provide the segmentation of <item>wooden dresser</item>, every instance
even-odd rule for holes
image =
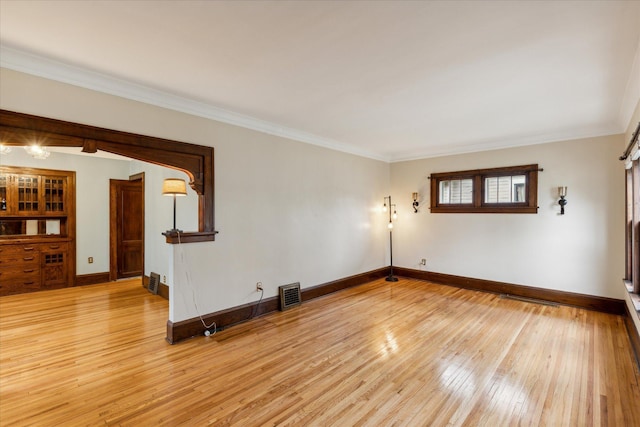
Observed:
[[[75,286],[75,172],[2,166],[0,170],[0,296],[41,290]]]

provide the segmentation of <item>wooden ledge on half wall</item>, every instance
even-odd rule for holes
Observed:
[[[166,243],[172,244],[187,243],[204,242],[211,241],[215,241],[215,235],[218,234],[218,231],[192,232],[184,232],[180,233],[169,231],[161,233],[166,237]]]

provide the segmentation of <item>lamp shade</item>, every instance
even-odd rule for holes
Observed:
[[[566,197],[567,193],[567,187],[565,186],[562,186],[558,187],[558,196],[561,197]]]
[[[162,190],[162,194],[166,196],[187,196],[186,188],[186,184],[183,179],[173,178],[169,178],[164,180]]]

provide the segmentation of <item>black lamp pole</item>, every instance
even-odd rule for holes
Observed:
[[[389,204],[389,234],[390,256],[390,266],[389,275],[385,279],[386,281],[391,282],[397,282],[398,278],[393,275],[393,261],[392,238],[392,208],[393,206],[391,202],[391,196],[388,196]]]
[[[175,232],[177,231],[176,226],[176,194],[173,194],[173,229],[170,231]]]

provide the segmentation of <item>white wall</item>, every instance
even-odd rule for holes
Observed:
[[[205,313],[256,300],[255,283],[263,282],[266,297],[277,295],[277,286],[299,281],[304,288],[384,266],[384,223],[376,208],[381,201],[388,182],[388,165],[383,163],[230,126],[222,126],[215,144],[216,190],[215,204],[216,227],[220,232],[214,244],[192,244],[176,247],[176,282],[197,285],[172,288],[171,300],[175,301],[174,314],[178,319],[190,316],[192,292],[195,288],[196,301],[203,301],[200,308]]]
[[[28,155],[23,149],[14,148],[9,155],[0,155],[0,165],[29,167],[72,171],[76,172],[76,275],[109,272],[109,179],[129,179],[129,161],[118,160],[53,152],[47,160],[37,160]],[[94,257],[94,263],[88,264],[88,257]]]
[[[399,219],[394,230],[394,265],[417,269],[421,258],[427,258],[425,270],[449,274],[606,297],[623,298],[621,279],[624,269],[624,174],[618,158],[623,137],[619,135],[516,148],[396,163],[391,166],[392,195],[399,208]],[[538,175],[538,214],[430,214],[429,209],[430,188],[428,177],[431,173],[530,164],[535,163],[545,170]],[[568,186],[566,214],[561,217],[557,203],[557,186]],[[411,193],[419,191],[421,205],[418,215],[411,208]]]
[[[301,143],[56,82],[0,68],[0,108],[108,128],[215,147],[215,204],[216,226],[220,233],[215,242],[195,243],[173,247],[174,283],[171,287],[169,319],[174,322],[198,316],[191,297],[194,293],[200,313],[207,313],[257,300],[260,295],[254,291],[256,282],[262,281],[266,297],[277,295],[277,286],[296,281],[307,287],[385,266],[385,220],[376,209],[389,190],[389,164]],[[164,222],[147,225],[147,236],[155,226],[158,234],[168,228]],[[152,246],[164,243],[147,243],[145,251],[153,251]],[[157,191],[148,186],[145,194],[152,194]],[[177,217],[184,217],[180,209]],[[150,269],[156,267],[148,261]]]

